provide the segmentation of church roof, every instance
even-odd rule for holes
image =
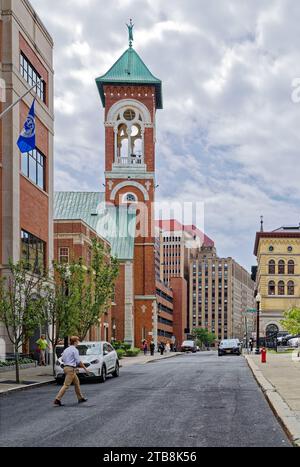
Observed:
[[[103,86],[106,84],[119,84],[140,85],[145,84],[154,85],[156,89],[156,106],[159,110],[163,108],[162,99],[162,82],[152,74],[135,50],[130,46],[109,70],[106,74],[96,79],[96,83],[98,88],[103,105],[105,108],[105,98]]]
[[[136,213],[128,210],[126,206],[117,207],[105,205],[105,194],[100,192],[56,192],[54,196],[54,220],[82,220],[100,236],[108,241],[111,246],[111,254],[121,260],[133,260],[134,256],[134,247],[136,227]]]

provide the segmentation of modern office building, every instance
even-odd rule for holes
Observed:
[[[35,11],[27,0],[0,0],[0,72],[1,84],[5,87],[0,104],[0,112],[5,110],[35,84],[33,90],[28,94],[0,120],[0,269],[5,268],[9,260],[17,261],[23,259],[32,266],[38,274],[50,265],[53,257],[53,226],[52,213],[53,177],[53,42],[51,37]],[[35,98],[36,149],[30,152],[21,154],[16,143],[34,98]],[[0,326],[0,337],[8,342],[4,328]],[[6,350],[10,350],[9,344]]]
[[[188,327],[191,331],[194,327],[203,327],[216,334],[219,340],[229,338],[238,338],[243,339],[245,332],[245,325],[244,316],[247,310],[254,307],[254,291],[255,285],[251,278],[250,274],[232,258],[219,258],[214,247],[207,247],[203,246],[200,250],[194,252],[190,260],[189,267],[189,318]]]

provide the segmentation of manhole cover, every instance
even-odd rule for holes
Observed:
[[[0,384],[17,384],[16,381],[12,380],[2,380],[1,379]],[[23,385],[27,385],[34,384],[37,382],[35,381],[22,381],[18,384]]]

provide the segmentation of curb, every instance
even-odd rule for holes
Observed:
[[[162,358],[151,360],[148,361],[143,363],[144,364],[152,363],[156,363],[157,362],[165,359],[174,358],[178,356],[184,355],[184,353],[177,353],[174,355],[170,355],[162,357]]]
[[[300,447],[300,423],[294,413],[283,399],[274,386],[263,376],[262,372],[256,364],[246,355],[244,355],[248,365],[255,379],[262,391],[273,412],[285,431],[292,443],[296,447]]]
[[[7,395],[13,392],[22,391],[26,390],[40,387],[56,383],[57,382],[53,379],[42,382],[19,387],[17,387],[5,390],[0,392],[0,397]]]

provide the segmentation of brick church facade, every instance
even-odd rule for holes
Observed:
[[[162,108],[162,82],[155,78],[132,47],[131,42],[129,47],[120,58],[106,74],[96,80],[105,115],[105,193],[56,193],[54,217],[55,221],[55,245],[54,250],[56,257],[62,245],[63,225],[67,229],[78,220],[111,245],[111,254],[118,258],[120,266],[107,337],[127,342],[139,348],[144,339],[157,341],[157,304],[155,266],[155,234],[154,211],[155,189],[155,125],[156,111]]]

